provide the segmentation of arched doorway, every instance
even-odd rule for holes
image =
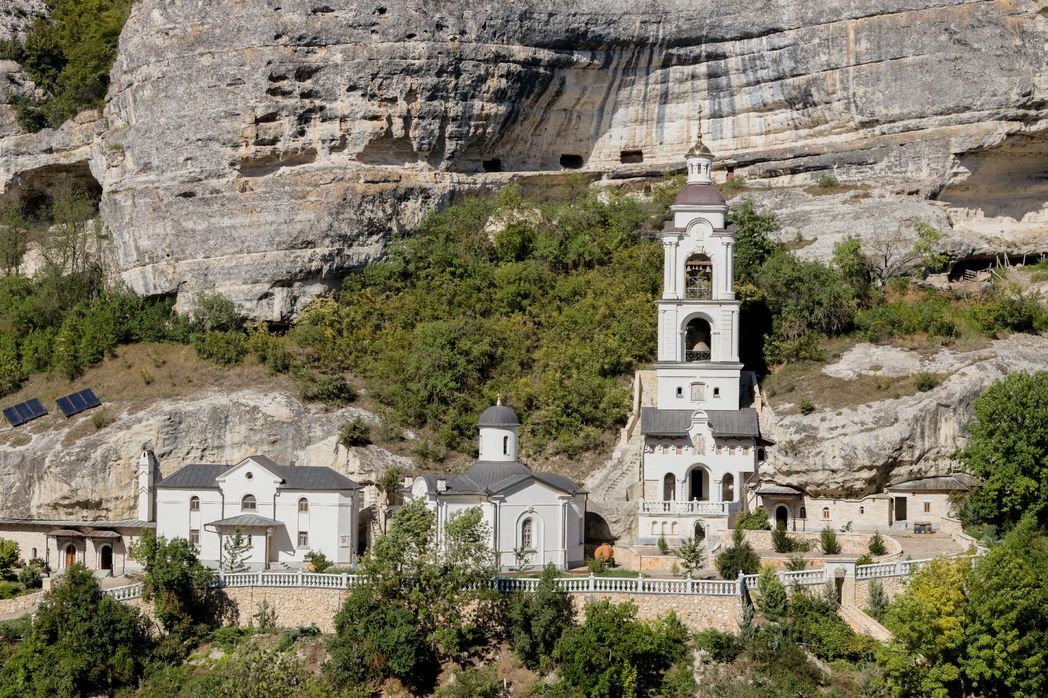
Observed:
[[[734,491],[734,476],[731,474],[726,474],[723,478],[721,488],[722,490],[721,495],[721,500],[724,502],[732,502],[735,500]]]
[[[112,573],[113,569],[113,551],[111,545],[103,545],[100,550],[100,556],[99,569]]]
[[[663,501],[674,501],[676,498],[676,491],[675,474],[669,473],[664,476]]]
[[[701,466],[695,466],[688,472],[688,501],[707,501],[709,498],[709,475],[705,467]]]
[[[76,563],[76,556],[77,550],[75,544],[68,544],[65,549],[65,568],[67,569]]]
[[[696,521],[694,528],[694,537],[695,541],[703,541],[706,535],[705,528],[701,521]]]
[[[703,254],[698,254],[690,256],[685,265],[686,285],[686,299],[708,300],[712,298],[713,265],[709,257]]]
[[[788,525],[788,509],[783,505],[779,505],[775,510],[775,515],[776,527],[785,530]]]

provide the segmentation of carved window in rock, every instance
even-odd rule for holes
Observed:
[[[200,510],[200,499],[196,496],[192,496],[189,501],[189,510],[192,512],[196,512]]]
[[[705,401],[705,384],[701,382],[694,382],[690,386],[691,401]]]
[[[256,498],[252,495],[248,494],[243,497],[241,504],[241,512],[255,512],[257,509],[257,505]]]
[[[826,520],[830,518],[830,511],[828,507],[824,507],[822,511],[822,517],[825,521]]]
[[[530,550],[534,549],[534,521],[530,518],[526,518],[521,525],[521,547],[526,550]]]
[[[709,257],[703,254],[697,254],[690,257],[687,261],[685,267],[686,285],[685,298],[695,300],[708,300],[712,298],[713,265]]]
[[[864,506],[860,506],[859,509],[859,514],[862,515],[865,513],[864,510]]]

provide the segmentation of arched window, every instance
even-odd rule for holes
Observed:
[[[533,549],[534,545],[533,522],[531,518],[526,518],[521,525],[521,546],[525,549]]]
[[[656,535],[658,534],[659,526],[658,522],[654,521],[652,522],[651,523],[651,533],[652,535]]]
[[[731,474],[726,474],[722,480],[722,501],[727,502],[733,502],[735,498],[734,495],[734,476]]]
[[[664,482],[663,501],[675,501],[676,497],[676,486],[675,475],[672,473],[667,473],[664,477]]]
[[[503,455],[509,455],[509,437],[504,435],[503,440]]]
[[[712,283],[713,267],[712,262],[707,255],[698,254],[692,256],[687,260],[685,268],[686,280],[686,299],[708,300],[712,298]]]
[[[824,507],[822,511],[822,518],[825,520],[830,518],[830,511],[828,507]]]
[[[803,520],[806,519],[806,508],[805,506],[801,506],[799,510],[799,518]]]
[[[191,512],[200,511],[200,499],[196,496],[192,496],[189,501],[189,509]]]
[[[705,529],[701,521],[696,521],[694,528],[694,537],[696,541],[702,541],[705,539],[706,533]]]
[[[678,522],[674,521],[673,521],[671,525],[671,535],[676,536],[678,535]]]
[[[690,362],[711,361],[711,326],[707,320],[700,318],[692,318],[687,324],[685,331],[685,360]]]
[[[720,396],[720,388],[716,386],[713,390],[713,397],[716,398]]]
[[[757,451],[757,461],[761,462],[765,461],[766,457],[766,453],[764,448],[759,448]]]
[[[864,514],[864,508],[865,507],[861,506],[859,508],[859,514],[862,515]]]
[[[301,513],[309,513],[309,503],[308,499],[303,497],[298,500],[298,511]]]
[[[252,495],[248,494],[243,497],[241,506],[241,510],[245,512],[249,511],[253,512],[257,510],[256,498]]]

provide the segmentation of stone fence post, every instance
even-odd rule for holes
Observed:
[[[843,606],[855,606],[856,598],[856,559],[843,559],[831,560],[827,559],[824,568],[824,581],[833,583],[839,603]]]

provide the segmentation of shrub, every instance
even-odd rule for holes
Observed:
[[[931,373],[921,372],[915,375],[917,376],[915,381],[917,389],[921,392],[927,392],[934,389],[936,387],[942,382],[941,376]]]
[[[91,417],[91,423],[96,430],[100,430],[114,422],[115,418],[104,408],[94,412]]]
[[[773,622],[782,619],[786,612],[787,604],[786,590],[775,569],[770,566],[765,566],[761,569],[757,582],[757,606],[765,619]]]
[[[720,663],[732,663],[744,649],[744,644],[737,635],[711,628],[694,635],[695,650],[706,652],[712,661]]]
[[[790,538],[787,534],[785,528],[780,526],[775,526],[771,536],[773,548],[777,553],[787,553],[792,551],[792,547]]]
[[[20,548],[17,542],[12,540],[0,538],[0,577],[8,577],[11,573],[12,568],[18,563],[20,556]]]
[[[506,628],[514,651],[527,668],[537,669],[545,665],[551,657],[557,643],[565,632],[575,624],[572,601],[567,593],[556,588],[557,570],[551,563],[544,570],[534,593],[519,593],[514,595],[509,603],[506,614]]]
[[[869,553],[865,553],[856,559],[855,565],[869,565],[874,563],[873,557]]]
[[[198,292],[193,299],[193,309],[191,313],[191,323],[192,331],[198,333],[221,332],[229,332],[239,329],[241,322],[234,303],[217,292]]]
[[[762,506],[758,506],[751,512],[743,512],[738,515],[736,521],[736,528],[744,530],[771,530],[768,511]]]
[[[323,373],[319,374],[308,372],[298,376],[302,389],[303,398],[308,401],[319,402],[334,406],[340,406],[356,401],[357,393],[355,389],[342,374]]]
[[[18,577],[18,582],[28,589],[39,588],[42,584],[42,570],[41,566],[31,561],[19,570]]]
[[[317,551],[310,551],[304,556],[304,560],[311,565],[314,572],[319,573],[323,573],[335,564],[329,560],[323,552]]]
[[[214,331],[193,335],[193,344],[197,357],[227,367],[241,363],[246,352],[246,339],[243,333],[236,331]]]
[[[664,535],[661,535],[657,541],[657,546],[659,551],[661,555],[667,555],[670,549]]]
[[[881,556],[887,554],[887,546],[883,537],[878,530],[876,531],[868,543],[868,549],[870,553],[875,556]]]
[[[587,568],[594,574],[599,575],[607,572],[609,568],[609,563],[606,559],[600,558],[590,558],[586,560]]]
[[[820,659],[827,661],[842,659],[853,661],[872,658],[871,645],[854,633],[847,624],[836,612],[836,605],[802,588],[794,592],[789,601],[789,619],[787,624],[790,635]]]
[[[802,415],[809,415],[813,413],[816,408],[814,404],[811,400],[805,398],[800,401],[799,406],[799,410]]]
[[[838,554],[841,549],[837,539],[836,533],[831,529],[827,527],[820,532],[820,546],[824,554],[831,555]]]
[[[755,574],[759,569],[761,560],[748,541],[745,541],[742,529],[735,528],[732,535],[732,544],[716,557],[716,565],[721,578],[735,580],[740,573],[747,574]]]
[[[819,177],[817,181],[817,187],[821,189],[830,189],[839,186],[839,181],[833,175],[825,174]]]
[[[267,368],[270,373],[286,373],[291,369],[293,361],[292,354],[288,347],[288,339],[271,334],[259,325],[249,336],[246,343],[247,351],[253,355]]]
[[[1025,295],[1020,291],[1013,288],[996,290],[989,299],[973,305],[970,311],[970,316],[973,323],[982,333],[992,337],[999,335],[1002,331],[1035,332],[1048,328],[1048,311],[1036,295]]]
[[[340,427],[339,434],[339,443],[346,448],[365,446],[371,443],[371,428],[362,418],[355,418],[346,422]]]
[[[808,565],[807,560],[798,554],[793,554],[788,557],[785,563],[785,566],[788,571],[801,571],[807,569]]]
[[[694,538],[689,538],[683,542],[676,551],[676,555],[684,569],[685,575],[692,575],[705,566],[706,559],[704,545],[698,540]]]
[[[500,698],[503,694],[502,683],[493,664],[488,666],[455,670],[448,684],[440,687],[435,694],[436,698]]]
[[[868,605],[866,612],[872,617],[879,622],[883,620],[887,612],[889,600],[882,583],[877,579],[873,579],[869,582],[868,595]]]

